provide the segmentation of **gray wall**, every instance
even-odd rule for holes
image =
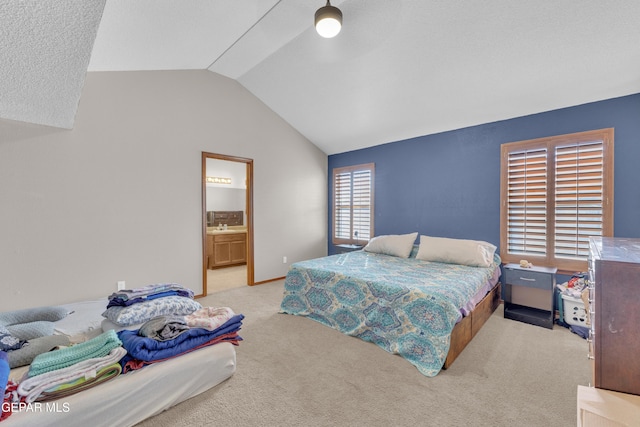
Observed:
[[[255,281],[263,281],[284,276],[289,266],[281,262],[284,255],[291,262],[326,255],[327,241],[327,156],[236,82],[208,71],[88,72],[73,130],[63,130],[0,119],[0,311],[100,298],[114,292],[118,280],[126,280],[128,289],[158,282],[178,282],[200,294],[202,289],[201,198],[201,155],[202,151],[254,159]]]

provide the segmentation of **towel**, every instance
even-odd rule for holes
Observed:
[[[183,316],[156,316],[142,325],[138,332],[139,335],[161,341],[165,341],[174,339],[190,329]]]
[[[221,307],[217,308],[211,307],[204,307],[184,317],[186,322],[189,327],[206,329],[212,331],[222,325],[234,316],[235,314],[231,308],[227,307]]]
[[[36,401],[41,402],[54,400],[69,396],[96,386],[117,377],[122,371],[121,364],[117,362],[97,370],[96,375],[91,377],[83,376],[73,381],[72,381],[52,387],[42,392]]]
[[[27,376],[32,377],[71,366],[79,362],[89,359],[103,357],[110,353],[111,350],[122,345],[122,343],[115,332],[116,331],[110,330],[88,341],[58,350],[38,355],[32,362]]]
[[[5,392],[0,397],[1,398],[0,422],[11,416],[13,407],[14,397],[16,395],[17,385],[13,380],[9,380],[6,386]]]
[[[118,346],[110,351],[107,355],[100,357],[83,360],[68,367],[48,372],[35,376],[27,376],[18,384],[18,394],[28,403],[35,401],[40,395],[43,392],[59,385],[71,382],[83,377],[90,378],[96,377],[98,372],[103,368],[118,362],[127,354],[126,350],[122,347]]]

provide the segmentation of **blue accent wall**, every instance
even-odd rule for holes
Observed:
[[[504,143],[605,128],[614,128],[614,159],[615,165],[614,188],[614,236],[640,238],[640,94],[617,98],[435,134],[423,136],[373,147],[329,156],[329,200],[332,200],[332,168],[374,162],[375,166],[375,204],[374,235],[399,234],[417,231],[421,234],[488,241],[498,246],[500,235],[500,146]],[[329,203],[329,232],[333,233],[331,221],[331,203]],[[329,238],[328,254],[336,253]]]

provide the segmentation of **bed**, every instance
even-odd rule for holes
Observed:
[[[362,250],[299,262],[292,265],[286,276],[280,312],[307,317],[346,334],[374,343],[388,352],[402,356],[426,376],[435,376],[444,368],[448,368],[499,305],[500,297],[500,259],[494,247],[486,267],[430,261],[418,256],[421,247],[413,245],[413,239],[408,239],[412,245],[406,257]]]
[[[115,426],[131,426],[218,385],[233,375],[236,368],[235,346],[229,342],[221,342],[157,363],[123,374],[92,388],[57,400],[46,402],[33,402],[30,406],[17,407],[13,414],[0,423],[1,427],[28,426]],[[101,315],[106,305],[106,299],[65,305],[72,313],[56,323],[55,334],[65,336],[73,343],[84,342],[101,334],[104,319]],[[29,367],[25,366],[11,370],[10,379],[17,381]]]

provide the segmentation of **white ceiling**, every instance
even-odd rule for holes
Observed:
[[[65,128],[72,127],[93,45],[105,0],[0,0],[0,118],[16,120]]]
[[[313,15],[325,0],[105,0],[55,0],[0,0],[0,117],[60,127],[72,127],[86,71],[206,69],[235,79],[327,154],[332,154],[418,136],[640,92],[640,0],[547,0],[525,1],[501,0],[336,0],[331,3],[343,10],[343,31],[333,39],[320,38],[313,29]]]

